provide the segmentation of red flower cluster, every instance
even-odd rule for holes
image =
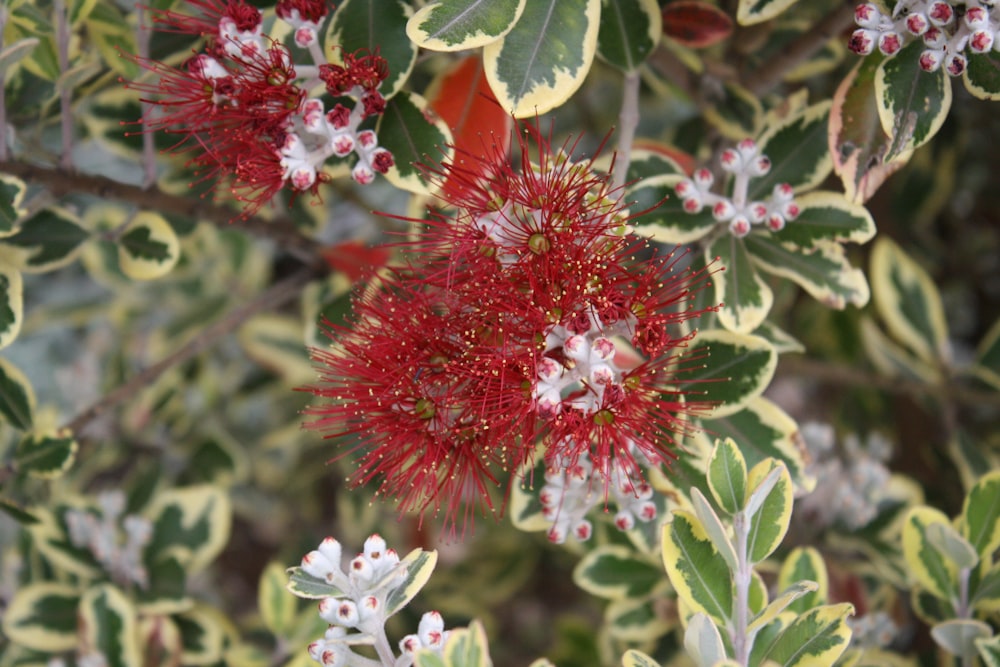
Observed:
[[[377,494],[397,499],[401,510],[444,511],[446,527],[454,530],[464,508],[463,528],[471,519],[477,499],[483,508],[494,509],[489,491],[543,457],[549,467],[567,467],[586,457],[611,480],[612,464],[640,485],[642,474],[637,458],[657,465],[670,457],[675,435],[687,429],[685,416],[699,405],[686,401],[674,378],[680,360],[674,352],[691,338],[674,334],[672,326],[702,314],[690,305],[694,293],[706,284],[707,272],[682,269],[676,255],[638,258],[649,249],[629,236],[629,215],[607,177],[595,173],[592,162],[574,163],[569,156],[575,144],[554,152],[548,140],[529,127],[531,140],[522,138],[520,168],[515,170],[505,155],[467,156],[433,173],[442,182],[446,177],[463,181],[446,202],[456,212],[423,221],[421,238],[403,247],[416,261],[392,270],[357,300],[352,328],[335,328],[333,349],[313,353],[320,366],[321,383],[309,390],[330,401],[309,410],[308,427],[355,439],[349,451],[356,455],[355,484],[377,483]]]
[[[206,50],[194,56],[180,69],[135,56],[136,63],[158,76],[156,83],[133,82],[125,85],[145,95],[141,100],[155,105],[157,110],[143,118],[147,130],[178,135],[170,152],[190,154],[189,164],[195,167],[203,180],[231,179],[233,192],[246,206],[242,215],[249,216],[288,185],[294,192],[313,191],[325,178],[322,168],[327,159],[358,155],[351,176],[364,185],[393,166],[392,154],[379,146],[374,132],[358,128],[366,117],[383,112],[386,102],[377,89],[388,73],[385,61],[376,54],[344,54],[344,66],[320,63],[295,66],[290,50],[262,33],[262,13],[242,0],[188,0],[200,12],[193,16],[170,11],[154,12],[154,20],[162,30],[207,36]],[[295,28],[295,41],[315,59],[323,54],[316,42],[316,30],[327,10],[326,2],[314,0],[281,0],[275,12]],[[359,100],[352,110],[339,103],[327,113],[321,100],[308,98],[306,90],[328,71],[339,71],[341,80],[352,84],[339,86],[335,94],[353,96]],[[300,85],[300,78],[312,83]]]

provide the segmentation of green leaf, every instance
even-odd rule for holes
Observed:
[[[932,73],[925,72],[919,65],[919,58],[926,47],[921,40],[913,40],[893,57],[883,61],[876,74],[874,81],[879,117],[883,130],[892,140],[885,157],[886,162],[907,154],[930,140],[942,126],[950,108],[952,97],[951,83],[943,67]]]
[[[29,512],[20,504],[8,498],[0,496],[0,511],[15,521],[23,526],[29,526],[37,524],[40,520],[33,514]]]
[[[778,232],[773,233],[773,237],[780,242],[794,245],[803,248],[812,248],[822,242],[842,242],[865,243],[873,238],[876,232],[874,221],[865,207],[848,202],[842,194],[832,192],[815,191],[796,198],[796,202],[800,208],[799,215]]]
[[[801,581],[809,581],[816,584],[816,588],[791,602],[787,608],[795,613],[800,614],[826,603],[829,589],[829,582],[827,569],[818,550],[812,547],[796,547],[789,554],[783,562],[779,571],[777,586],[780,590],[788,589],[793,583]]]
[[[501,106],[519,118],[542,114],[562,104],[579,88],[591,66],[596,49],[600,17],[600,0],[533,0],[528,3],[513,29],[501,39],[485,46],[483,56],[487,80]]]
[[[801,353],[805,352],[805,348],[803,344],[786,331],[782,329],[769,320],[765,320],[758,328],[753,331],[754,335],[761,337],[768,341],[776,350],[779,354],[792,353]]]
[[[410,39],[420,47],[438,51],[453,51],[477,48],[498,40],[509,32],[521,16],[525,6],[525,0],[451,0],[432,2],[419,10],[408,20],[406,32]]]
[[[994,470],[983,475],[969,492],[963,504],[961,527],[962,534],[981,557],[985,559],[1000,547],[1000,471]]]
[[[190,610],[172,617],[179,629],[183,646],[181,657],[182,665],[213,665],[221,660],[228,639],[222,625],[227,619],[218,611],[206,605],[199,605]]]
[[[772,644],[764,657],[786,667],[834,664],[836,660],[848,646],[852,632],[846,622],[846,617],[854,613],[853,605],[846,603],[841,604],[824,606],[809,611],[795,619]]]
[[[635,233],[665,244],[682,244],[691,243],[705,236],[719,224],[712,215],[710,208],[706,207],[696,214],[690,214],[683,210],[682,201],[674,192],[675,186],[687,177],[683,174],[670,174],[642,179],[636,186],[627,190],[626,196],[630,210],[637,212],[649,211],[636,217],[632,222]]]
[[[20,331],[23,321],[23,281],[20,271],[0,261],[0,349],[6,347],[15,340]]]
[[[20,587],[10,601],[2,618],[2,632],[11,642],[29,649],[47,652],[70,651],[76,646],[77,616],[80,594],[78,589],[67,584],[51,583],[32,583]]]
[[[662,36],[662,21],[660,8],[656,0],[602,0],[597,48],[599,56],[610,64],[626,72],[635,71],[652,52]]]
[[[294,316],[269,313],[265,313],[250,318],[238,331],[238,340],[248,355],[263,367],[269,369],[292,386],[299,386],[316,380],[316,373],[303,342],[303,334],[300,322]]]
[[[967,90],[973,95],[981,99],[995,101],[1000,100],[1000,55],[992,50],[990,52],[981,54],[969,53],[967,68],[963,74],[963,80]]]
[[[634,649],[630,649],[622,656],[622,667],[661,667],[657,661],[641,651]]]
[[[935,523],[926,527],[926,540],[943,556],[959,569],[972,570],[979,562],[979,556],[971,544],[953,527],[949,524]]]
[[[285,570],[289,578],[285,588],[295,596],[308,599],[322,599],[328,597],[343,597],[347,592],[322,579],[312,576],[297,566]]]
[[[675,374],[674,381],[684,389],[692,400],[704,401],[716,405],[711,417],[723,417],[737,412],[762,393],[772,378],[777,362],[777,355],[773,348],[762,338],[720,330],[700,331],[687,350],[689,358],[703,360],[702,366],[680,369]]]
[[[696,486],[690,489],[691,502],[696,515],[707,535],[729,567],[731,572],[735,573],[738,568],[738,560],[734,545],[720,519],[703,493]]]
[[[677,509],[673,514],[673,520],[664,526],[662,544],[662,557],[670,581],[679,596],[693,613],[702,612],[721,625],[727,623],[732,614],[733,593],[731,576],[727,565],[705,533],[704,528],[693,514]]]
[[[749,516],[749,531],[747,537],[747,554],[751,563],[759,563],[769,556],[780,544],[786,533],[790,522],[793,502],[793,486],[787,470],[782,463],[772,460],[764,460],[749,471],[748,482],[751,489],[746,505],[746,511]],[[754,505],[760,507],[755,512]]]
[[[940,294],[927,272],[894,242],[886,237],[879,237],[873,248],[870,273],[877,311],[891,334],[912,350],[923,360],[932,365],[949,363],[951,358],[947,326]]]
[[[697,613],[689,619],[687,628],[684,635],[684,648],[693,659],[696,665],[704,667],[713,666],[727,657],[724,643],[718,628],[708,616],[702,613]]]
[[[875,84],[876,74],[880,71],[881,55],[876,53],[859,61],[838,87],[834,94],[829,127],[829,138],[834,166],[834,170],[844,184],[845,196],[850,202],[861,203],[867,201],[890,175],[904,166],[909,156],[903,155],[895,159],[886,158],[892,140],[881,127]]]
[[[810,295],[828,307],[842,310],[849,303],[859,307],[866,305],[870,296],[869,286],[862,270],[851,267],[846,257],[844,249],[839,243],[819,242],[808,251],[788,244],[781,243],[766,234],[752,233],[744,239],[755,263],[767,272],[789,279],[803,287]]]
[[[739,0],[737,12],[737,20],[742,25],[751,25],[763,22],[771,19],[783,12],[795,3],[798,0]]]
[[[136,589],[135,599],[142,615],[166,615],[188,611],[194,603],[187,595],[186,586],[187,580],[184,568],[174,556],[168,556],[151,562],[147,558],[147,570],[149,578],[148,587]]]
[[[4,73],[11,67],[19,62],[31,53],[40,42],[39,38],[33,37],[25,37],[9,45],[0,52],[0,73]]]
[[[7,422],[17,429],[26,430],[32,426],[35,397],[31,384],[25,375],[16,367],[5,359],[0,358],[0,413]]]
[[[15,233],[0,239],[0,245],[10,247],[11,255],[20,263],[18,268],[26,272],[39,272],[48,271],[62,266],[72,261],[81,244],[89,237],[89,233],[81,227],[77,218],[67,210],[56,207],[48,207],[42,209],[24,221]]]
[[[716,259],[725,269],[712,276],[715,300],[723,305],[716,315],[726,329],[739,333],[748,334],[758,327],[765,320],[773,304],[773,295],[771,290],[755,269],[745,243],[750,237],[742,239],[726,232],[708,246],[706,253],[706,263]]]
[[[649,592],[663,579],[662,569],[654,564],[638,558],[636,553],[627,547],[614,545],[606,545],[598,547],[584,556],[574,569],[573,579],[577,586],[595,596],[607,599],[616,599],[640,596]]]
[[[974,644],[978,650],[979,654],[983,661],[986,667],[1000,667],[1000,634],[989,638],[981,638],[974,640]]]
[[[338,7],[329,23],[325,40],[327,61],[342,65],[341,53],[354,53],[360,49],[379,53],[387,62],[389,75],[381,84],[379,91],[386,99],[393,97],[401,88],[408,78],[415,64],[418,48],[407,35],[407,24],[413,12],[411,4],[403,0],[345,0]]]
[[[747,634],[754,635],[777,618],[784,610],[789,609],[796,602],[804,600],[808,596],[814,595],[818,588],[818,583],[811,581],[803,580],[794,582],[783,588],[782,592],[751,620],[747,627]]]
[[[8,235],[14,231],[16,223],[21,216],[25,215],[25,210],[20,208],[26,189],[26,185],[21,179],[11,175],[0,174],[0,237]]]
[[[226,492],[217,487],[204,485],[170,489],[155,497],[146,513],[153,523],[153,534],[146,548],[146,554],[172,554],[192,573],[202,569],[210,563],[228,542],[232,513],[230,501]]]
[[[747,137],[756,136],[763,121],[763,110],[760,100],[748,90],[733,82],[727,81],[722,84],[720,91],[713,91],[713,96],[718,95],[718,100],[713,106],[706,108],[703,112],[705,119],[720,131],[722,135],[733,141],[739,141]]]
[[[998,319],[984,337],[977,348],[975,361],[971,369],[976,376],[1000,392],[1000,319]]]
[[[392,591],[387,600],[386,617],[393,615],[409,603],[428,581],[437,563],[437,551],[426,551],[419,549],[414,549],[399,564],[406,570],[406,579]]]
[[[420,166],[449,159],[451,154],[448,147],[452,142],[452,135],[446,124],[430,111],[424,98],[404,90],[388,102],[377,128],[380,145],[393,153],[394,163],[385,177],[395,186],[416,193],[430,193],[430,185]]]
[[[483,625],[478,621],[473,621],[467,629],[463,628],[452,630],[443,648],[445,662],[448,667],[491,667],[492,663],[489,654],[488,643]]]
[[[957,574],[955,565],[944,557],[939,550],[933,547],[927,536],[927,527],[933,524],[951,525],[948,519],[941,511],[925,506],[910,508],[904,520],[902,532],[903,552],[906,563],[910,571],[920,585],[939,598],[949,600],[956,592],[956,580]]]
[[[889,377],[899,377],[929,384],[939,383],[940,374],[937,369],[928,365],[886,335],[871,318],[866,316],[861,319],[860,327],[861,341],[867,356],[880,373]]]
[[[660,609],[659,603],[666,591],[666,580],[664,584],[658,587],[645,596],[638,598],[623,598],[611,601],[605,609],[604,622],[609,635],[616,640],[624,642],[647,642],[663,636],[676,627],[676,621],[665,618]]]
[[[121,590],[111,584],[101,584],[88,590],[80,600],[79,621],[84,645],[103,655],[109,667],[140,667],[142,663],[136,624],[136,611],[132,603]]]
[[[295,629],[294,625],[296,617],[297,606],[295,597],[291,596],[286,589],[287,577],[283,565],[278,562],[271,562],[265,568],[261,575],[258,586],[258,609],[265,626],[274,635],[281,638],[288,638]]]
[[[784,120],[779,124],[770,126],[757,142],[761,153],[767,155],[771,162],[771,167],[768,173],[752,180],[747,193],[750,200],[759,200],[770,196],[775,186],[786,183],[799,193],[819,186],[831,172],[833,163],[828,146],[828,126],[831,103],[827,101],[808,107]]]
[[[46,479],[54,479],[59,477],[69,469],[75,459],[78,448],[78,444],[72,436],[28,434],[19,444],[15,452],[14,461],[20,471],[25,472],[34,477]]]
[[[750,400],[741,410],[721,418],[711,418],[708,426],[718,438],[731,438],[739,444],[747,465],[751,467],[768,458],[779,460],[785,464],[796,488],[809,492],[816,486],[816,479],[807,474],[807,454],[795,421],[769,399],[760,396]]]
[[[162,277],[171,271],[178,261],[180,254],[179,241],[173,228],[161,214],[143,211],[136,214],[118,239],[118,255],[120,268],[124,274],[135,280],[151,280]]]
[[[970,619],[953,619],[937,624],[931,628],[931,635],[935,642],[949,653],[971,662],[977,653],[977,642],[991,638],[994,634],[992,628],[987,624],[981,621]]]
[[[707,480],[713,497],[721,508],[730,514],[735,514],[743,507],[747,494],[747,469],[746,462],[739,448],[734,440],[730,438],[717,440],[711,456],[709,460]]]

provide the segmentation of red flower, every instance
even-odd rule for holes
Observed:
[[[437,179],[465,180],[445,202],[456,211],[424,221],[421,239],[404,246],[414,263],[394,271],[384,284],[356,303],[354,327],[334,329],[335,349],[316,353],[323,381],[311,391],[333,401],[310,409],[310,428],[354,437],[358,468],[353,478],[356,483],[377,482],[377,494],[396,498],[402,510],[443,511],[446,526],[453,530],[464,506],[463,526],[472,519],[471,507],[495,508],[488,491],[541,457],[550,466],[571,466],[585,457],[603,471],[615,465],[637,489],[642,483],[642,464],[659,464],[670,458],[674,435],[687,430],[686,415],[700,407],[683,399],[671,378],[677,365],[676,351],[691,338],[673,333],[672,326],[704,312],[689,308],[692,297],[704,284],[707,272],[682,269],[679,256],[636,258],[650,249],[628,235],[628,212],[606,176],[596,173],[591,162],[572,162],[574,143],[553,152],[548,140],[533,131],[521,141],[520,169],[487,155],[481,164],[469,164],[471,155],[431,171]]]

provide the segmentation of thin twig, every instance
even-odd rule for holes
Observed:
[[[623,83],[622,104],[619,116],[618,143],[615,160],[613,178],[613,186],[617,188],[625,187],[631,156],[632,146],[640,117],[639,112],[639,102],[640,80],[638,71],[633,70],[625,74]]]
[[[62,153],[60,160],[60,166],[64,169],[71,169],[73,165],[72,151],[73,141],[72,93],[65,81],[56,82],[60,89],[61,140]],[[54,7],[56,26],[56,39],[60,74],[65,75],[69,68],[69,22],[68,9],[64,0],[55,0]]]
[[[753,93],[759,96],[769,91],[782,80],[785,74],[823,48],[829,40],[840,34],[853,24],[855,2],[846,2],[839,5],[825,16],[814,26],[806,30],[777,54],[769,59],[764,65],[748,73],[743,81],[743,85]]]
[[[302,287],[312,280],[320,277],[321,272],[313,267],[304,267],[271,286],[252,300],[236,308],[223,318],[207,327],[187,343],[160,361],[148,367],[123,384],[103,396],[64,425],[63,427],[76,435],[94,420],[118,404],[135,396],[158,379],[167,370],[188,361],[236,329],[254,315],[277,307],[297,297],[301,292]]]
[[[143,181],[143,189],[149,189],[156,181],[157,170],[156,165],[156,157],[155,138],[153,132],[142,132],[142,156],[144,176]],[[138,55],[145,63],[150,57],[150,46],[151,34],[145,23],[145,10],[143,5],[137,5],[137,19],[136,38]],[[149,115],[152,111],[153,105],[146,101],[141,101],[143,125],[146,126]]]
[[[0,173],[6,173],[44,186],[57,197],[75,193],[84,193],[134,204],[143,208],[160,212],[207,220],[219,226],[242,230],[275,241],[279,246],[305,263],[311,265],[318,262],[319,243],[301,233],[290,219],[265,220],[259,216],[241,220],[233,210],[202,199],[172,195],[154,187],[147,190],[137,186],[121,183],[105,177],[34,165],[18,161],[0,162]]]
[[[5,68],[0,68],[0,161],[6,161],[8,157],[7,137],[8,137],[6,118],[5,79]],[[7,17],[7,10],[6,3],[0,3],[0,49],[3,49],[3,35]]]
[[[850,366],[801,357],[784,356],[779,365],[779,372],[784,375],[805,377],[823,384],[870,388],[894,394],[901,394],[919,397],[946,397],[948,401],[962,404],[1000,407],[1000,392],[992,392],[979,390],[955,383],[949,383],[945,385],[931,384],[900,378],[884,376]]]

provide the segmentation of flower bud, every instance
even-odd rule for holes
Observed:
[[[981,7],[967,7],[964,19],[965,22],[968,27],[973,30],[986,27],[989,25],[989,16],[987,10]]]
[[[876,31],[862,28],[854,31],[848,43],[848,48],[853,52],[859,55],[865,56],[870,54],[874,51],[878,32]]]
[[[941,49],[946,45],[947,37],[943,30],[937,27],[932,26],[924,33],[923,38],[924,44],[930,49]]]
[[[574,537],[579,541],[585,541],[589,540],[593,532],[593,528],[592,523],[584,519],[576,523],[573,528]]]
[[[714,177],[711,172],[711,171],[705,168],[698,168],[693,175],[693,180],[700,190],[707,190],[714,183]]]
[[[969,46],[972,51],[976,53],[985,53],[991,50],[994,46],[995,36],[990,30],[978,30],[969,37]]]
[[[885,32],[880,35],[878,41],[878,47],[880,52],[887,56],[895,55],[902,48],[902,43],[899,35],[894,32]]]
[[[857,25],[863,28],[877,28],[882,15],[878,7],[870,3],[866,3],[857,6],[855,9],[855,21]]]
[[[930,25],[929,21],[925,15],[919,12],[915,12],[907,16],[905,23],[906,28],[909,33],[915,36],[920,36],[926,33]]]
[[[942,61],[942,52],[938,50],[924,50],[918,58],[918,63],[922,70],[929,72],[937,71],[941,65]]]
[[[766,224],[771,231],[776,232],[781,231],[785,226],[786,221],[782,215],[775,213],[768,217]]]
[[[932,24],[940,27],[945,25],[951,21],[954,16],[954,11],[951,5],[947,2],[943,0],[937,0],[930,4],[927,10],[928,17]]]
[[[736,213],[735,208],[732,203],[727,198],[716,203],[712,210],[712,214],[715,219],[719,221],[727,221]]]
[[[617,528],[622,531],[627,531],[634,527],[635,523],[633,514],[629,511],[625,510],[621,510],[616,515],[614,519],[614,523]]]
[[[750,232],[751,226],[749,220],[744,216],[736,216],[730,223],[729,228],[731,233],[739,238],[746,236]]]
[[[968,62],[966,57],[962,54],[953,54],[948,60],[946,66],[946,70],[949,75],[955,77],[959,77],[965,72]]]
[[[691,197],[683,200],[682,206],[685,211],[690,214],[698,213],[702,210],[703,206],[701,199],[696,197]]]

